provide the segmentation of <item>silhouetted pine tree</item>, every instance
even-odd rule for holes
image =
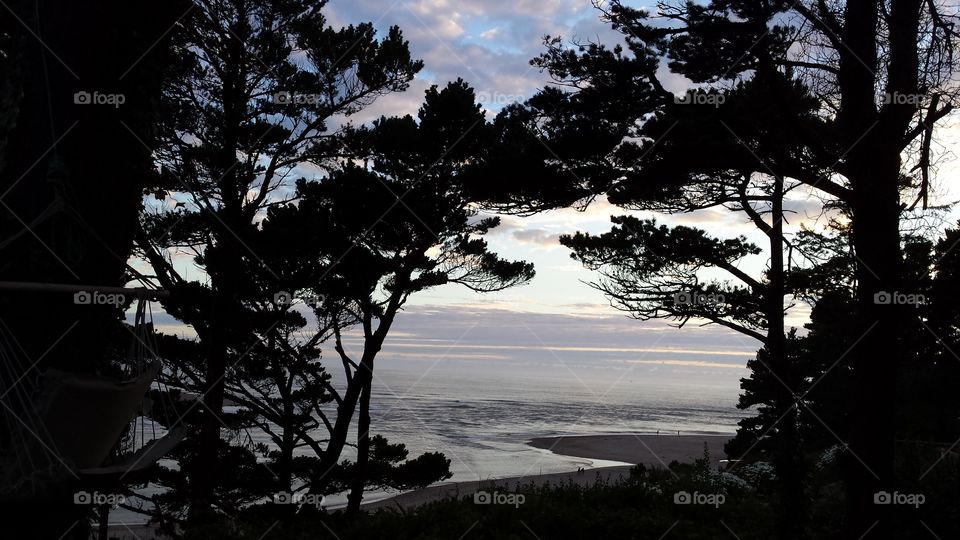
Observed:
[[[310,291],[322,296],[334,337],[334,349],[341,359],[350,384],[337,401],[337,416],[324,454],[315,466],[311,490],[326,493],[338,486],[350,485],[349,510],[358,510],[365,485],[419,486],[447,476],[445,461],[440,455],[426,455],[395,468],[391,463],[398,450],[371,436],[370,402],[375,360],[398,314],[412,294],[452,282],[479,292],[497,291],[527,282],[535,275],[531,263],[507,261],[490,251],[482,236],[499,224],[499,218],[479,216],[462,174],[488,147],[490,130],[471,87],[459,80],[441,89],[431,86],[416,117],[383,117],[370,126],[350,129],[342,142],[344,153],[352,156],[321,182],[297,182],[296,203],[272,207],[262,225],[263,236],[258,247],[271,258],[285,256],[304,265],[302,271],[316,279]],[[351,355],[342,344],[343,320],[356,321],[363,333],[363,349]],[[338,463],[355,412],[358,420],[358,458],[355,464]],[[412,476],[413,470],[425,475],[418,479]]]
[[[160,126],[163,144],[156,154],[160,176],[153,189],[158,201],[144,214],[139,246],[164,288],[173,292],[163,307],[196,331],[203,350],[204,363],[198,379],[183,378],[188,388],[202,396],[203,410],[196,449],[198,454],[185,471],[190,479],[190,515],[198,519],[210,514],[216,505],[217,481],[229,474],[218,459],[222,409],[230,367],[259,352],[262,341],[276,338],[275,328],[290,323],[290,314],[273,297],[286,286],[279,273],[252,248],[259,221],[269,206],[289,201],[291,180],[302,174],[297,167],[309,160],[321,167],[336,156],[326,150],[335,134],[327,129],[338,118],[356,113],[383,94],[404,90],[423,63],[413,60],[400,30],[394,27],[380,39],[370,23],[336,29],[328,25],[321,0],[285,0],[258,2],[240,0],[233,2],[198,1],[184,17],[176,33],[178,75],[169,79],[164,91],[165,116]],[[208,278],[205,283],[184,279],[183,267],[172,254],[188,254]],[[264,269],[273,281],[268,286],[251,275],[251,268]]]
[[[730,152],[716,165],[760,172],[752,165],[757,161],[849,208],[857,260],[856,336],[870,334],[849,352],[858,369],[851,393],[852,430],[847,454],[848,536],[856,538],[865,533],[889,538],[889,531],[872,525],[885,518],[883,507],[873,504],[874,492],[894,490],[893,460],[895,399],[907,307],[873,302],[876,293],[898,291],[903,286],[899,226],[903,209],[927,201],[932,127],[952,111],[957,90],[952,82],[957,51],[951,11],[936,3],[919,1],[814,3],[731,1],[702,3],[659,4],[656,13],[626,6],[621,2],[595,3],[625,43],[610,48],[596,42],[566,45],[558,38],[547,39],[548,51],[535,61],[558,83],[506,113],[521,122],[553,152],[545,166],[522,169],[547,174],[530,178],[524,187],[500,186],[513,195],[490,196],[492,201],[531,212],[551,205],[536,193],[581,205],[603,192],[615,194],[617,182],[641,177],[648,168],[659,172],[698,158],[695,152],[661,164],[645,159],[644,152],[675,138],[668,122],[655,138],[643,126],[671,108],[675,96],[665,88],[664,65],[710,94],[728,88],[730,81],[757,78],[771,83],[782,77],[811,89],[802,93],[785,91],[789,86],[774,83],[759,91],[782,112],[782,121],[773,133],[794,138],[799,145],[766,145],[750,131],[727,125],[755,155],[755,162],[745,162],[743,152]],[[698,106],[699,128],[715,133],[716,114]],[[509,136],[524,138],[522,131],[513,129]],[[644,183],[633,183],[640,192],[650,187]],[[782,527],[785,536],[801,534]],[[541,150],[529,153],[536,160]]]

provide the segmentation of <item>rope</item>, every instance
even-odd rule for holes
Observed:
[[[1,455],[5,458],[2,473],[4,477],[0,493],[27,492],[37,494],[42,484],[42,477],[54,477],[56,468],[62,465],[49,448],[49,443],[43,444],[35,438],[42,433],[50,439],[35,410],[34,400],[38,395],[37,378],[30,375],[33,365],[27,365],[15,351],[14,345],[23,352],[22,348],[13,336],[5,322],[0,319],[0,359],[5,371],[4,375],[12,385],[4,390],[2,409],[7,437]]]

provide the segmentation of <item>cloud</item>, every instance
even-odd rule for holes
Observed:
[[[512,232],[512,237],[521,244],[526,245],[533,245],[545,249],[552,249],[560,246],[559,240],[560,234],[556,233],[552,234],[540,229],[525,229],[523,230],[516,230]]]
[[[480,37],[487,40],[495,39],[503,35],[503,29],[499,27],[495,27],[481,33],[480,32]]]
[[[391,24],[399,26],[408,40],[414,57],[425,61],[425,69],[417,78],[425,83],[442,85],[448,81],[463,77],[481,94],[490,100],[483,105],[489,110],[498,110],[510,101],[521,100],[532,95],[549,81],[547,76],[529,64],[530,60],[544,51],[543,36],[548,34],[593,39],[602,35],[604,40],[615,39],[616,35],[599,18],[600,13],[588,2],[577,0],[468,0],[455,2],[446,0],[373,0],[368,2],[346,3],[331,3],[327,9],[329,22],[336,26],[371,21],[382,35]]]
[[[561,376],[588,373],[601,377],[619,378],[625,372],[634,372],[638,375],[666,368],[669,372],[743,376],[747,360],[754,356],[759,344],[720,327],[689,327],[680,331],[662,321],[639,322],[618,314],[582,316],[577,312],[552,314],[524,313],[501,309],[469,308],[458,306],[421,305],[411,307],[397,317],[394,326],[408,335],[402,337],[389,335],[383,347],[381,367],[403,368],[457,366],[462,370],[509,369],[517,373],[552,374]],[[361,353],[363,340],[361,334],[345,334],[345,351],[353,356]]]

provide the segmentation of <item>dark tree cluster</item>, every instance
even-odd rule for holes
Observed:
[[[15,387],[36,387],[48,369],[101,378],[119,374],[126,349],[144,349],[162,365],[141,412],[164,429],[188,434],[142,475],[108,485],[131,496],[126,508],[148,515],[172,535],[240,521],[247,510],[293,519],[298,505],[272,505],[279,497],[349,495],[344,520],[356,517],[366,490],[414,490],[451,477],[449,459],[437,451],[411,457],[405,446],[379,436],[371,410],[380,353],[410,297],[452,283],[483,294],[525,284],[535,276],[531,263],[500,258],[483,238],[500,224],[497,213],[529,215],[567,207],[583,209],[601,197],[624,210],[602,234],[572,231],[560,239],[573,258],[598,275],[591,285],[635,319],[720,325],[758,343],[738,406],[751,411],[726,449],[737,468],[768,460],[776,473],[770,493],[760,492],[778,538],[805,538],[836,517],[836,537],[895,538],[875,494],[913,488],[952,452],[960,433],[960,249],[960,228],[911,230],[912,222],[932,217],[938,130],[956,106],[957,8],[936,0],[659,2],[649,10],[598,0],[597,12],[623,39],[615,46],[545,37],[545,51],[531,62],[552,78],[536,95],[487,118],[471,85],[461,79],[429,88],[416,115],[386,116],[360,126],[351,120],[386,95],[406,91],[424,67],[397,26],[378,33],[373,23],[331,27],[324,0],[203,0],[147,3],[15,1],[0,6],[0,347],[5,370],[0,371],[0,449],[11,450],[39,398]],[[22,282],[65,288],[143,286],[188,332],[178,337],[122,321],[134,298],[112,305],[84,305],[61,293],[38,298]],[[94,485],[65,466],[77,480],[50,481],[40,496],[50,517],[16,537],[55,537],[76,523],[75,538],[88,536],[89,508],[71,504],[70,493]],[[722,238],[700,227],[666,225],[660,216],[726,211],[755,229],[756,235]],[[796,232],[791,204],[802,196],[819,198],[824,215]],[[811,310],[804,328],[789,328],[785,315],[803,304]],[[847,511],[824,518],[822,502],[838,494]],[[133,430],[126,430],[106,464],[121,463]],[[148,483],[164,489],[148,501],[134,488]],[[105,536],[108,506],[97,508]],[[5,476],[17,459],[0,457]],[[761,271],[742,269],[759,259]]]

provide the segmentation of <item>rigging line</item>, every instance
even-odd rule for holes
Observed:
[[[47,56],[45,47],[40,47],[41,63],[43,67],[44,79],[46,90],[46,97],[48,112],[48,120],[50,129],[51,143],[55,144],[57,138],[55,135],[55,124],[54,120],[50,80],[47,60]],[[39,40],[43,45],[42,26],[40,20],[39,0],[35,0],[34,10],[35,12],[36,32]],[[55,147],[53,151],[56,157],[57,151]]]
[[[17,405],[24,414],[25,419],[19,418],[8,405],[3,405],[4,409],[3,414],[7,423],[9,435],[9,447],[16,460],[25,482],[28,473],[32,475],[41,470],[41,466],[36,463],[33,456],[34,452],[29,449],[31,445],[35,445],[32,439],[27,437],[24,429],[15,427],[20,422],[27,430],[38,431],[39,421],[34,417],[38,414],[33,408],[33,404],[30,395],[36,392],[36,385],[31,384],[30,386],[20,385],[12,393],[17,399]],[[20,347],[4,321],[0,320],[0,353],[3,357],[5,371],[10,375],[15,367],[23,368],[25,364],[21,362],[19,357],[10,345],[15,344]],[[53,460],[49,458],[49,451],[45,446],[41,451],[41,456],[45,458],[48,466],[53,466]],[[23,460],[27,462],[26,467]]]
[[[61,200],[54,200],[47,208],[33,219],[22,229],[13,235],[8,237],[2,242],[0,242],[0,250],[2,250],[35,227],[35,226],[49,218],[62,208]]]
[[[140,315],[140,325],[137,331],[141,334],[139,346],[142,351],[140,358],[150,357],[152,362],[160,362],[160,369],[163,370],[163,364],[157,352],[157,344],[155,332],[153,328],[153,321],[152,304],[149,299],[145,299]],[[162,378],[162,373],[159,373],[156,381],[158,397],[156,401],[160,404],[164,421],[168,432],[173,428],[170,424],[170,408],[165,406],[164,399],[172,405],[172,398],[168,393],[164,394]],[[149,397],[149,389],[147,397],[151,400],[151,410],[149,415],[151,431],[153,439],[157,439],[157,420],[153,404],[154,400]],[[146,417],[141,419],[141,445],[145,445],[145,427]]]

